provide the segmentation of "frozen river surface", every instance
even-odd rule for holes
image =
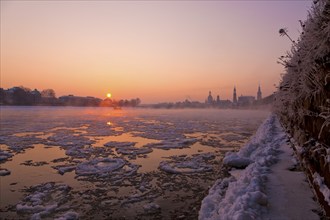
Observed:
[[[255,132],[263,120],[270,114],[266,111],[204,109],[200,110],[175,110],[131,109],[115,110],[107,108],[41,107],[1,107],[0,166],[0,218],[9,218],[94,219],[196,219],[202,199],[207,195],[210,186],[221,177],[221,161],[225,153],[232,150],[237,150],[244,145]]]

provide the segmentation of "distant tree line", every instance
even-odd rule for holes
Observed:
[[[58,100],[55,95],[55,91],[52,89],[46,89],[41,91],[41,92],[36,89],[32,90],[28,88],[21,86],[19,87],[15,87],[5,90],[2,88],[0,88],[0,103],[4,105],[43,105],[41,104],[48,105],[54,105],[59,104]]]
[[[108,98],[104,100],[98,98],[87,96],[88,97],[73,96],[75,95],[62,96],[57,99],[56,94],[53,89],[46,89],[39,91],[36,89],[33,90],[32,89],[21,86],[19,87],[13,87],[6,90],[0,87],[0,105],[39,105],[62,106],[91,106],[114,107],[134,107],[138,106],[141,102],[139,98],[128,100],[113,100]]]
[[[100,102],[100,106],[105,107],[135,107],[139,105],[140,105],[141,101],[139,98],[128,100],[127,99],[123,100],[119,100],[119,101],[108,98],[105,99]]]

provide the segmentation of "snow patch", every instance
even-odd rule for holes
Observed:
[[[326,202],[330,205],[330,189],[326,186],[324,182],[324,178],[320,176],[316,171],[313,175],[314,180],[312,181],[319,186],[319,189],[320,191],[323,195]]]
[[[158,204],[154,203],[150,203],[143,206],[144,211],[149,212],[147,213],[154,212],[155,212],[159,210],[160,208],[160,206]]]
[[[71,211],[66,212],[64,215],[60,216],[62,217],[55,218],[55,220],[74,220],[79,219],[79,214],[77,212]]]
[[[247,165],[246,169],[241,171],[240,175],[236,178],[232,177],[217,181],[209,191],[209,194],[203,199],[199,215],[199,219],[206,219],[210,220],[217,219],[260,219],[263,212],[265,212],[268,202],[265,192],[265,188],[267,180],[267,176],[270,171],[269,167],[277,161],[278,147],[286,141],[285,135],[275,115],[270,115],[258,129],[253,138],[237,153],[228,153],[225,158],[226,164],[238,167]]]
[[[223,164],[233,167],[238,168],[245,168],[254,161],[246,157],[241,157],[237,155],[237,153],[232,152],[228,152],[223,160]]]

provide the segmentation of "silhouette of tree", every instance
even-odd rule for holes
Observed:
[[[56,98],[56,95],[54,90],[52,89],[45,89],[41,91],[41,97],[46,98]]]
[[[35,89],[32,91],[31,92],[33,99],[34,104],[39,104],[41,101],[41,93],[36,89]]]
[[[13,104],[18,105],[31,105],[33,102],[33,97],[29,90],[31,91],[30,89],[22,87],[14,87],[13,96],[12,95]]]
[[[7,104],[6,101],[6,95],[7,95],[4,89],[2,88],[0,88],[0,103],[3,104]]]

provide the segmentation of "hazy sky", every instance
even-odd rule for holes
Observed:
[[[256,95],[258,83],[260,82],[264,96],[271,94],[275,89],[274,84],[278,84],[283,68],[275,62],[291,48],[289,39],[279,36],[278,30],[283,27],[287,27],[292,38],[296,40],[301,30],[298,20],[305,20],[313,1],[270,1],[155,1],[126,1],[122,2],[110,1],[1,1],[1,87],[6,88],[23,85],[32,89],[40,89],[53,88],[58,96],[71,94],[83,96],[89,95],[104,98],[107,92],[111,92],[116,99],[141,97],[143,104],[164,101],[177,101],[189,98],[193,100],[204,101],[210,90],[214,96],[219,94],[221,99],[232,99],[233,86],[236,85],[238,95]]]

